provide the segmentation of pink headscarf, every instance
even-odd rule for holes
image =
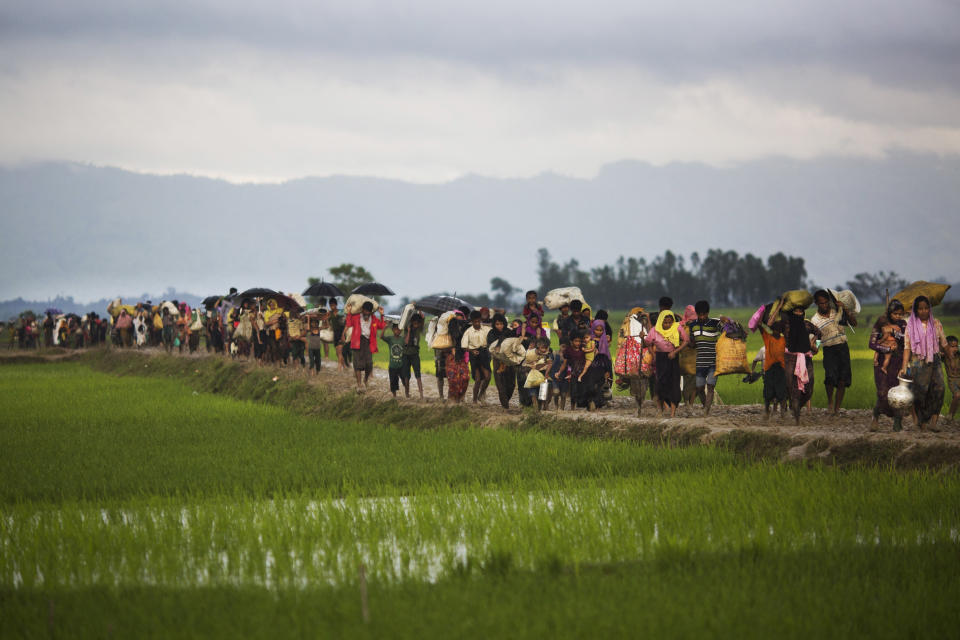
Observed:
[[[907,331],[910,337],[910,350],[912,354],[923,359],[927,362],[933,362],[935,356],[939,353],[935,322],[933,313],[931,308],[927,323],[926,331],[924,331],[922,322],[913,311],[908,318],[907,323]]]
[[[597,353],[603,354],[610,358],[609,343],[609,339],[606,333],[606,324],[604,320],[594,320],[591,325],[591,333],[596,343]],[[592,331],[598,326],[603,329],[600,338],[596,338]]]
[[[685,327],[688,323],[697,319],[697,315],[694,305],[687,305],[684,312],[683,319],[683,324]]]

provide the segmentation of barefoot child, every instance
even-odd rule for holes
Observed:
[[[952,399],[949,411],[950,419],[954,421],[957,410],[960,406],[960,354],[958,354],[958,338],[952,335],[947,337],[947,346],[944,352],[944,362],[946,370],[947,380],[947,386],[952,395]]]
[[[409,377],[405,375],[407,371],[403,366],[403,337],[397,323],[390,322],[383,328],[381,338],[388,346],[389,352],[389,359],[388,370],[390,390],[395,398],[402,380],[406,397],[409,397]]]

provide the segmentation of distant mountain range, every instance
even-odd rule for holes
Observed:
[[[537,286],[536,249],[545,246],[559,263],[576,257],[583,269],[612,263],[620,255],[653,258],[668,249],[681,256],[715,247],[763,256],[779,251],[805,257],[809,280],[834,285],[862,271],[894,270],[906,278],[960,280],[957,234],[960,217],[960,157],[894,153],[883,159],[825,158],[810,160],[765,159],[725,169],[690,163],[656,166],[632,160],[611,164],[589,181],[549,174],[523,179],[498,179],[469,176],[444,184],[415,184],[360,177],[305,178],[278,184],[235,184],[200,177],[143,175],[112,168],[56,163],[0,169],[0,207],[4,227],[0,239],[0,298],[110,298],[119,292],[163,290],[169,286],[201,295],[256,286],[302,291],[308,276],[323,276],[328,267],[346,262],[362,265],[402,296],[415,297],[435,291],[478,292],[489,290],[489,279],[496,275],[523,289]]]

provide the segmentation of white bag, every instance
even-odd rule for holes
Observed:
[[[347,298],[344,309],[347,314],[359,314],[364,303],[369,301],[373,306],[373,311],[377,311],[379,304],[374,300],[361,294],[352,294]]]
[[[434,317],[430,321],[427,326],[425,338],[426,340],[426,344],[429,345],[433,344],[434,339],[436,335],[438,323],[438,318]]]
[[[448,324],[450,320],[456,316],[456,311],[449,311],[442,314],[439,318],[437,324],[436,335],[446,335],[448,332]]]
[[[544,299],[544,306],[550,310],[558,309],[565,304],[569,304],[573,300],[577,300],[584,301],[583,295],[579,287],[566,287],[554,289],[547,293]]]
[[[408,303],[404,308],[400,316],[400,319],[398,325],[401,331],[405,330],[408,324],[413,317],[416,312],[415,305],[414,303]]]

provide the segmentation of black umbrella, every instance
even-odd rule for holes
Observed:
[[[304,296],[334,297],[338,296],[343,298],[344,294],[336,285],[330,283],[321,282],[310,285],[303,293]]]
[[[303,310],[303,308],[296,300],[289,296],[281,294],[274,294],[276,295],[269,296],[269,298],[277,301],[279,307],[287,311],[296,311],[298,312]]]
[[[260,298],[272,296],[277,294],[277,292],[268,288],[252,288],[236,295],[236,297],[243,299],[248,298]]]
[[[395,293],[388,287],[380,283],[374,282],[370,282],[358,286],[350,293],[357,294],[361,294],[370,296],[385,295],[395,295]]]
[[[206,309],[210,310],[217,306],[217,305],[224,296],[214,295],[213,296],[209,296],[202,300],[202,304]]]
[[[464,300],[454,296],[442,295],[433,295],[414,302],[415,308],[421,311],[435,315],[440,315],[445,312],[457,310],[461,307],[465,306],[472,311],[475,307],[470,303]]]

